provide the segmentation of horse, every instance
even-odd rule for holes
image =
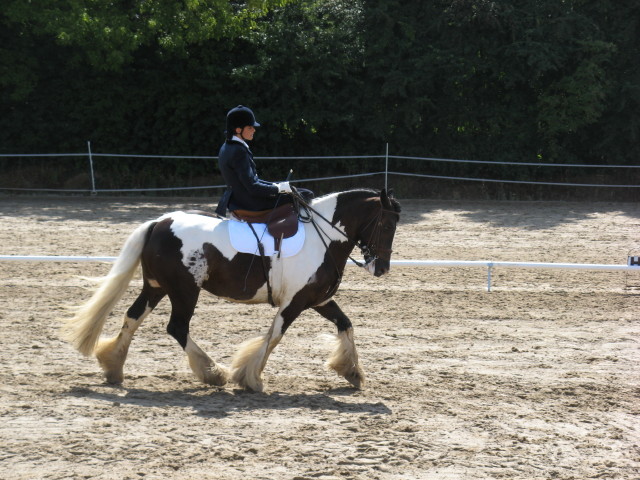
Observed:
[[[336,326],[335,345],[326,365],[358,389],[364,388],[365,376],[358,359],[351,322],[333,298],[340,284],[346,263],[357,245],[366,259],[364,264],[357,262],[377,278],[389,271],[392,244],[401,210],[399,202],[384,190],[355,189],[321,196],[306,204],[300,197],[300,228],[304,228],[305,239],[299,253],[288,257],[277,254],[261,257],[251,253],[240,253],[229,242],[229,225],[233,220],[200,213],[174,212],[143,223],[129,236],[111,269],[88,301],[75,309],[74,314],[63,326],[64,337],[84,356],[95,355],[108,383],[119,384],[124,380],[124,364],[132,338],[143,321],[166,295],[170,298],[171,308],[167,331],[185,351],[191,368],[196,377],[205,384],[221,386],[230,381],[249,391],[263,392],[262,373],[270,354],[302,311],[311,308]],[[246,304],[271,302],[278,310],[267,333],[243,342],[232,358],[230,368],[214,361],[189,336],[189,326],[201,289],[224,299]],[[107,317],[124,294],[141,263],[143,286],[137,298],[126,312],[123,325],[117,336],[107,339],[99,339]]]

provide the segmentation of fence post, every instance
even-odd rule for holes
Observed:
[[[95,180],[93,162],[92,157],[91,146],[90,141],[87,141],[88,149],[88,153],[90,168],[91,183],[92,187],[91,191],[91,195],[97,195],[97,192],[95,186]]]
[[[491,262],[490,261],[487,265],[488,268],[487,273],[487,292],[491,292],[491,287],[492,273],[493,263]]]
[[[385,190],[389,191],[388,190],[388,169],[389,149],[389,145],[387,141],[386,145],[385,162]]]

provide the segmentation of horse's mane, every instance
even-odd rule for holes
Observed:
[[[345,196],[348,198],[362,198],[364,199],[374,197],[379,198],[381,195],[381,190],[366,188],[359,188],[345,191],[335,192],[321,196],[316,198],[315,201],[321,201],[325,198],[336,195]],[[390,201],[393,207],[395,212],[400,213],[401,209],[400,203],[393,197],[393,191],[389,189],[388,196]]]

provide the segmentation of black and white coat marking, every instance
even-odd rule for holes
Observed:
[[[113,267],[94,295],[66,324],[66,336],[85,355],[95,353],[109,383],[123,382],[123,367],[133,335],[144,319],[166,295],[170,298],[172,310],[167,330],[185,350],[192,370],[202,382],[221,386],[230,380],[245,388],[257,391],[263,390],[262,373],[269,356],[291,324],[304,309],[312,308],[337,326],[336,346],[327,365],[359,389],[364,383],[364,376],[358,361],[351,322],[332,298],[338,287],[346,261],[357,243],[365,244],[376,257],[369,265],[370,272],[379,277],[389,270],[392,243],[400,210],[399,204],[384,191],[355,190],[319,197],[313,201],[314,217],[320,232],[310,223],[304,224],[306,240],[301,252],[291,257],[266,257],[265,263],[274,302],[278,310],[268,333],[243,343],[234,356],[230,369],[215,362],[189,337],[189,324],[202,289],[220,297],[242,303],[264,303],[268,301],[267,285],[263,263],[252,255],[235,251],[229,242],[228,221],[191,213],[174,212],[142,225],[132,233]],[[107,316],[124,293],[139,263],[143,264],[143,290],[127,312],[120,334],[112,339],[98,340]]]

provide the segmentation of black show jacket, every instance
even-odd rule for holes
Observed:
[[[223,195],[223,199],[228,198],[227,208],[232,211],[238,209],[242,209],[254,211],[266,210],[274,208],[279,193],[278,188],[274,183],[259,179],[251,151],[241,142],[232,139],[227,141],[220,147],[218,162],[220,170],[228,189],[232,193]]]

